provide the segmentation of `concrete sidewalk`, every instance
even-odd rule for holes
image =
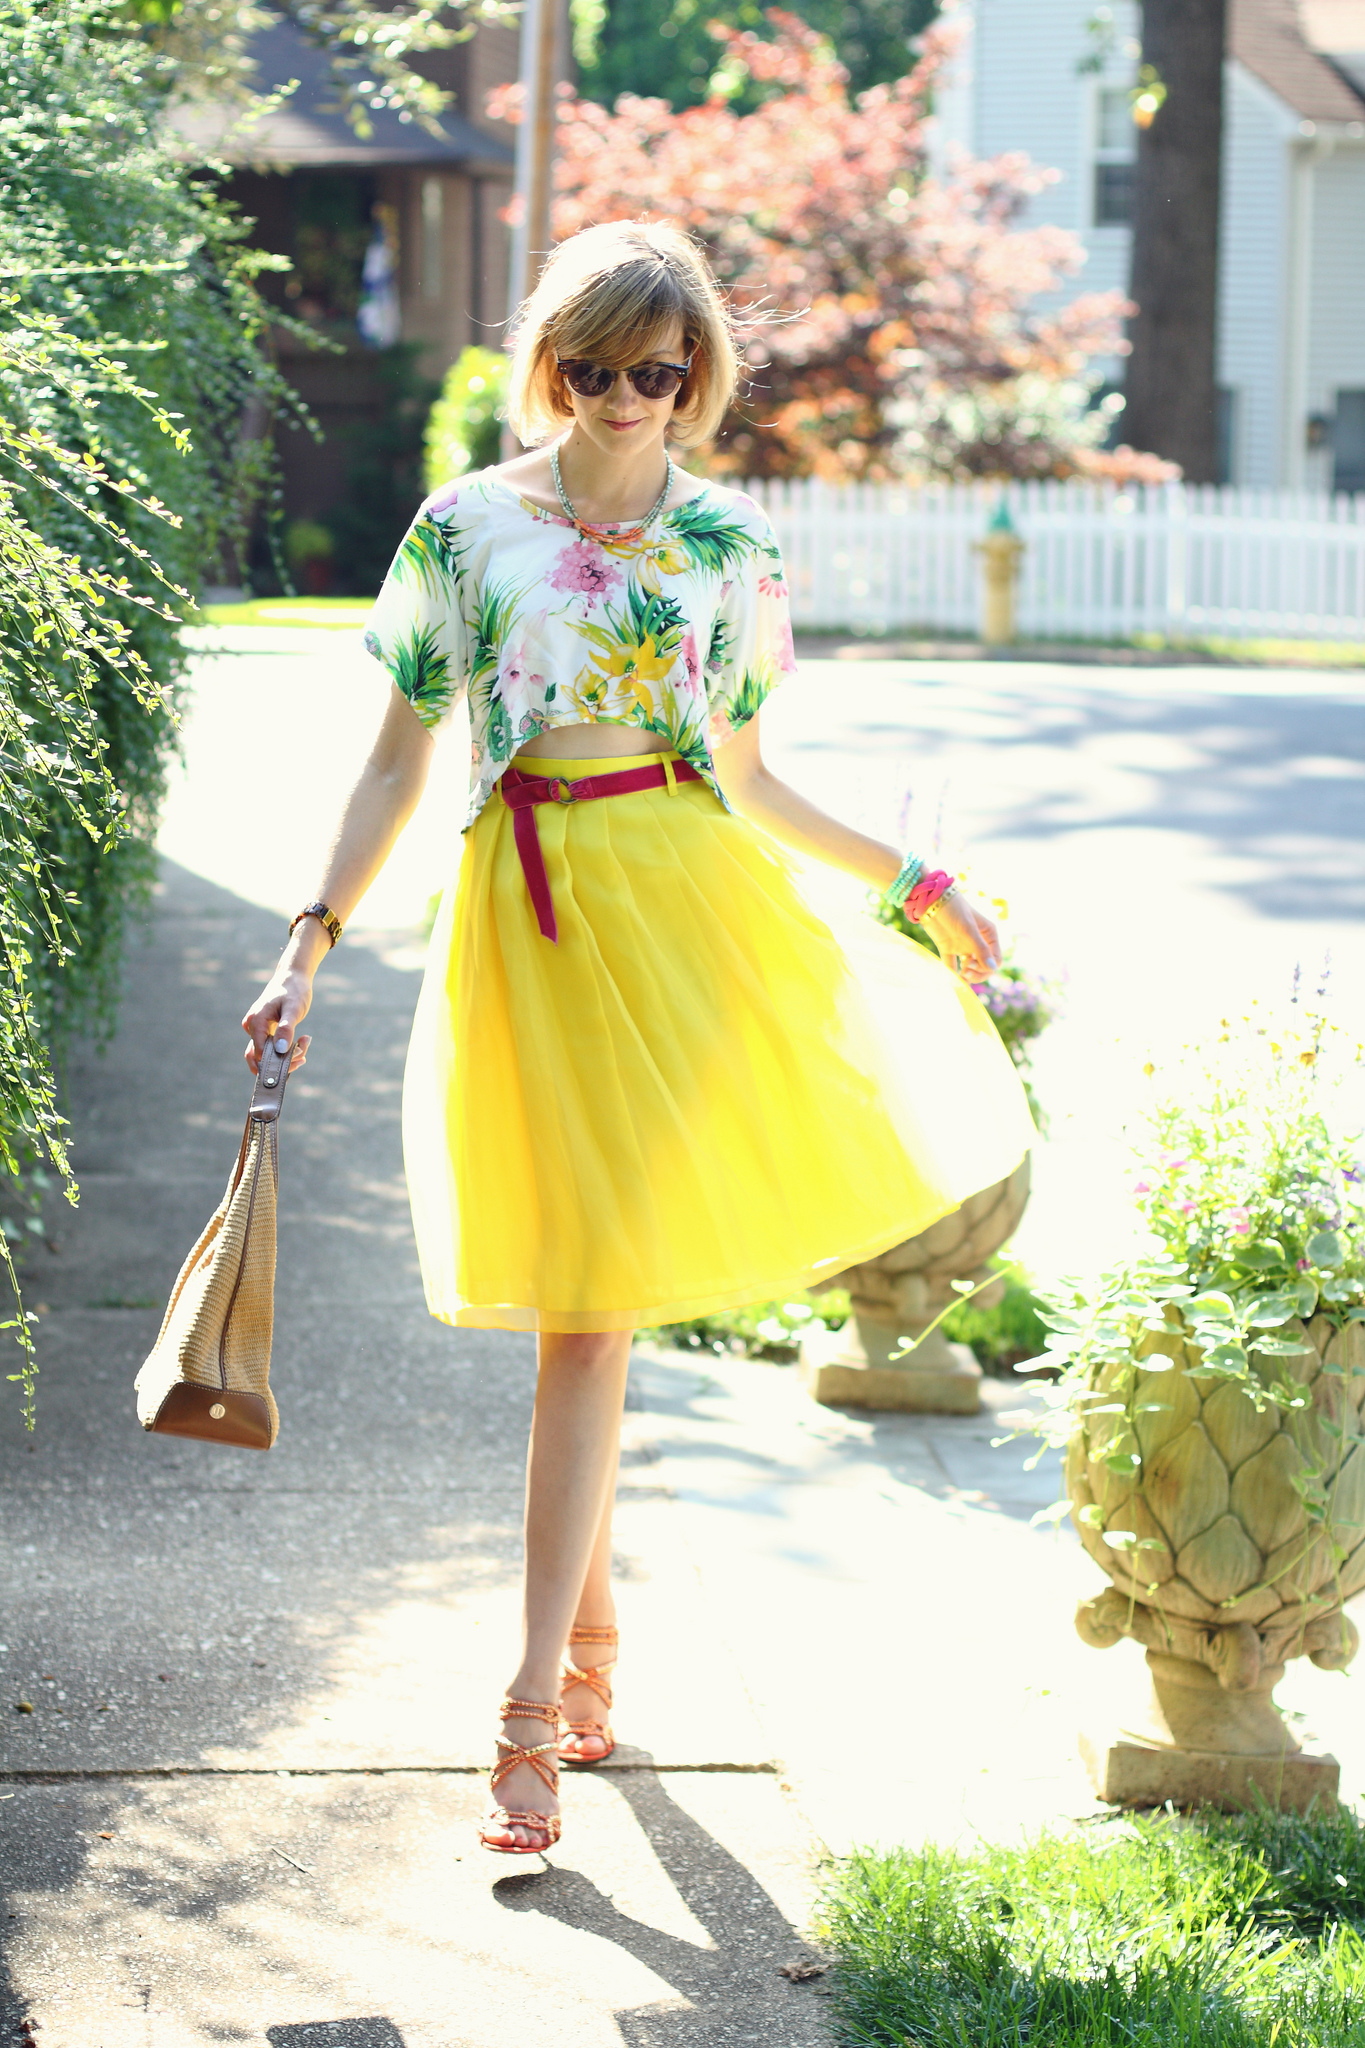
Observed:
[[[107,1054],[82,1053],[71,1079],[82,1202],[28,1282],[41,1316],[40,1432],[25,1441],[12,1398],[0,1414],[7,1556],[3,1636],[3,2019],[40,2021],[42,2048],[195,2048],[220,2041],[362,2048],[742,2044],[797,2048],[830,2040],[824,1983],[781,1974],[808,1956],[820,1845],[994,1835],[1094,1811],[1074,1754],[1077,1723],[1140,1685],[1136,1650],[1084,1651],[1069,1616],[1097,1579],[1073,1542],[1028,1528],[1057,1485],[983,1419],[859,1417],[814,1408],[786,1370],[640,1351],[633,1375],[619,1523],[623,1642],[617,1759],[567,1784],[565,1839],[547,1871],[498,1862],[473,1846],[498,1695],[514,1661],[521,1469],[532,1384],[530,1340],[436,1326],[421,1304],[397,1135],[402,1061],[418,976],[410,939],[351,938],[320,979],[314,1056],[291,1090],[284,1135],[275,1373],[285,1430],[269,1458],[144,1437],[135,1426],[131,1384],[178,1263],[218,1197],[235,1153],[247,1089],[235,1021],[278,951],[278,917],[168,865],[152,931],[133,948],[121,1031]],[[1297,1666],[1281,1695],[1342,1755],[1348,1796],[1365,1788],[1365,1752],[1351,1682]]]

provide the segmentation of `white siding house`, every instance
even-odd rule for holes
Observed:
[[[1219,380],[1223,390],[1227,481],[1252,486],[1365,490],[1365,0],[1231,0],[1226,89],[1220,276]],[[1139,16],[1133,0],[1114,0],[1097,33],[1095,0],[971,0],[957,12],[964,40],[938,107],[938,150],[945,161],[955,145],[985,158],[1019,150],[1060,175],[1031,205],[1028,219],[1065,226],[1082,237],[1088,260],[1065,294],[1128,287],[1130,231],[1126,224],[1135,141],[1127,97],[1137,75]]]

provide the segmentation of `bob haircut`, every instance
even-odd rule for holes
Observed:
[[[555,249],[518,317],[508,396],[509,423],[525,446],[542,443],[574,416],[570,397],[555,359],[585,358],[619,370],[657,356],[660,337],[675,318],[681,323],[692,368],[676,399],[669,437],[686,447],[713,437],[734,395],[740,365],[726,305],[701,251],[685,233],[666,223],[635,221],[600,224],[581,231]]]

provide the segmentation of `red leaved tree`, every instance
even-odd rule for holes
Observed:
[[[791,13],[770,10],[773,40],[713,24],[722,51],[719,73],[746,77],[766,95],[754,111],[738,114],[723,97],[675,113],[666,102],[623,95],[611,112],[560,89],[554,227],[558,238],[610,218],[674,219],[699,237],[741,317],[750,381],[708,459],[712,469],[751,476],[817,474],[834,479],[922,474],[961,475],[1172,474],[1151,459],[1098,453],[1109,420],[1088,409],[1087,365],[1122,352],[1120,294],[1086,294],[1051,316],[1034,310],[1084,259],[1078,238],[1054,226],[1021,227],[1026,200],[1055,177],[1016,153],[987,162],[959,160],[940,178],[930,168],[929,96],[956,42],[950,22],[929,29],[912,73],[849,100],[846,72],[822,39]],[[493,94],[489,111],[515,121],[519,88]]]

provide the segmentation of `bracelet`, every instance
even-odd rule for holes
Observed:
[[[927,917],[959,894],[958,886],[955,880],[950,882],[948,887],[922,910],[920,914],[921,918]]]
[[[898,910],[903,907],[906,899],[919,882],[924,872],[924,862],[918,855],[907,855],[894,879],[884,893],[883,903]]]
[[[343,927],[340,921],[325,903],[316,901],[306,904],[294,918],[288,927],[291,938],[299,923],[311,916],[320,922],[329,937],[330,945],[334,948],[342,935]]]
[[[910,893],[903,906],[906,917],[913,923],[919,923],[955,890],[955,879],[944,871],[934,871],[923,876]]]

